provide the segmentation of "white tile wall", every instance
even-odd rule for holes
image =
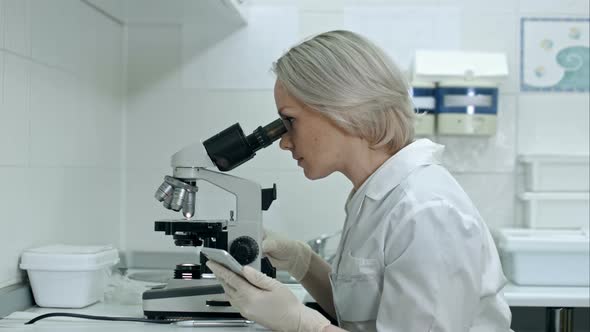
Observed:
[[[483,0],[440,0],[441,5],[442,3],[450,3],[454,2],[459,3],[462,7],[468,11],[474,11],[483,13],[496,12],[513,12],[518,6],[518,1],[510,0],[499,0],[495,1]]]
[[[321,11],[330,12],[341,11],[344,5],[346,5],[346,1],[338,0],[326,0],[322,1],[306,0],[302,0],[298,2],[292,2],[293,4],[297,4],[301,10],[306,11],[304,10]]]
[[[3,76],[4,70],[4,51],[2,50],[0,50],[0,77],[5,77]],[[3,102],[3,79],[1,79],[0,82],[0,111],[1,113],[4,109]],[[2,3],[0,1],[0,9]],[[1,23],[0,21],[0,25],[1,27]]]
[[[445,145],[444,162],[445,166],[451,171],[456,173],[467,172],[473,173],[474,172],[484,173],[489,172],[513,172],[515,163],[516,143],[517,98],[511,95],[500,95],[499,102],[497,120],[497,131],[495,135],[488,137],[438,136],[435,141]]]
[[[541,154],[562,153],[587,154],[590,149],[589,142],[590,123],[589,112],[590,99],[589,94],[561,93],[544,94],[536,93],[522,93],[518,100],[518,149],[518,153]]]
[[[2,77],[4,78],[3,101],[2,107],[0,110],[0,152],[0,165],[7,165],[26,166],[28,162],[29,114],[28,106],[29,104],[29,94],[30,62],[26,59],[7,52],[4,55],[4,72]]]
[[[315,181],[309,181],[304,175],[301,169],[295,165],[295,161],[290,156],[289,152],[281,151],[282,154],[288,155],[294,170],[276,170],[251,168],[237,169],[235,173],[239,176],[251,179],[261,184],[262,188],[271,187],[273,183],[277,183],[277,201],[274,202],[275,206],[263,218],[265,227],[295,238],[308,240],[323,233],[333,233],[341,228],[345,219],[344,206],[345,202],[352,188],[350,182],[340,174],[334,174],[326,178]]]
[[[515,11],[508,11],[509,8],[503,8],[500,10],[473,10],[465,12],[462,18],[463,22],[462,39],[463,47],[467,50],[498,52],[504,52],[507,56],[509,74],[507,79],[502,82],[500,86],[500,92],[512,94],[518,93],[519,85],[519,70],[517,66],[517,60],[519,45],[520,23]],[[485,3],[498,3],[503,1],[485,1]],[[499,25],[498,22],[504,22]]]
[[[559,15],[579,15],[588,17],[590,10],[590,2],[583,0],[564,0],[560,1],[544,0],[518,0],[519,8],[519,12],[528,14]]]
[[[31,54],[30,31],[30,0],[4,0],[4,7],[3,11],[4,17],[4,47],[9,50],[23,56],[28,56]]]
[[[118,167],[120,160],[119,154],[121,138],[121,134],[118,129],[121,119],[120,109],[109,99],[113,97],[98,90],[96,85],[81,80],[67,72],[42,65],[34,65],[32,70],[31,107],[31,163],[36,166],[61,166]]]
[[[122,175],[121,164],[123,100],[122,85],[123,60],[122,45],[123,31],[122,27],[79,0],[34,1],[26,0],[0,0],[0,83],[0,153],[0,180],[3,184],[0,194],[0,225],[4,231],[0,232],[0,287],[18,282],[22,276],[18,266],[19,255],[26,248],[54,243],[94,244],[103,243],[119,244]]]
[[[129,102],[133,102],[136,98],[162,91],[166,91],[179,88],[181,84],[179,73],[181,61],[181,27],[178,25],[157,25],[153,26],[145,25],[132,26],[128,27],[128,98]],[[173,103],[168,107],[174,107]]]
[[[300,15],[299,23],[300,27],[300,38],[305,38],[327,31],[344,29],[344,23],[341,11],[335,12],[302,11]]]
[[[87,22],[77,22],[80,7],[84,5],[78,0],[57,0],[55,1],[35,1],[31,8],[31,33],[32,57],[43,64],[54,66],[67,70],[75,73],[78,55],[76,52],[78,47],[80,26]]]
[[[4,0],[0,0],[0,48],[4,48],[4,27],[5,23],[4,14]]]
[[[515,190],[513,173],[494,173],[490,172],[486,173],[454,173],[455,177],[478,209],[481,215],[490,228],[505,227],[515,226],[515,207],[514,200]]]
[[[18,259],[22,249],[31,245],[31,241],[38,241],[39,237],[43,237],[47,235],[39,229],[30,228],[31,224],[28,212],[32,210],[26,199],[28,197],[27,176],[27,169],[22,167],[12,167],[0,166],[0,178],[3,188],[0,192],[0,227],[4,228],[0,234],[0,248],[2,251],[0,262],[0,288],[17,282],[22,278],[18,269]],[[38,221],[36,224],[43,227],[45,224]],[[36,237],[37,239],[31,240],[31,237]]]

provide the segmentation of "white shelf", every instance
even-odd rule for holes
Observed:
[[[530,155],[520,155],[518,159],[520,162],[527,163],[541,162],[542,163],[552,163],[556,162],[563,163],[582,163],[589,164],[590,155],[576,154],[561,155],[555,154],[532,154]]]
[[[520,199],[529,201],[534,200],[541,200],[568,201],[572,200],[577,201],[590,201],[590,192],[524,192],[519,195]]]

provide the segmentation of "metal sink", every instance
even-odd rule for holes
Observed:
[[[130,279],[144,282],[165,283],[173,277],[173,271],[167,269],[165,270],[141,270],[128,272],[126,276]]]

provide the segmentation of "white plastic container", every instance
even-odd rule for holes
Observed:
[[[534,286],[590,286],[590,255],[589,251],[590,239],[587,231],[579,230],[545,230],[523,229],[504,229],[499,231],[497,241],[504,272],[508,279],[517,285]]]
[[[36,303],[42,307],[79,308],[95,303],[103,298],[107,277],[113,265],[117,264],[119,259],[117,250],[111,246],[74,246],[58,244],[26,250],[22,253],[20,268],[28,271],[30,281]]]
[[[543,192],[547,191],[568,192],[588,192],[590,189],[590,164],[588,155],[524,155],[519,157],[520,162],[525,166],[525,187],[527,191],[539,191]]]
[[[524,225],[531,228],[583,228],[588,229],[590,224],[590,208],[589,210],[590,195],[588,192],[554,193],[544,193],[526,192],[518,195],[523,205],[523,209]]]

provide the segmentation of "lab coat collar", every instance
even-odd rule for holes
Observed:
[[[380,200],[389,192],[400,184],[412,171],[421,166],[433,164],[440,164],[444,146],[433,142],[428,139],[419,139],[408,145],[387,160],[367,179],[365,195],[374,200]]]

